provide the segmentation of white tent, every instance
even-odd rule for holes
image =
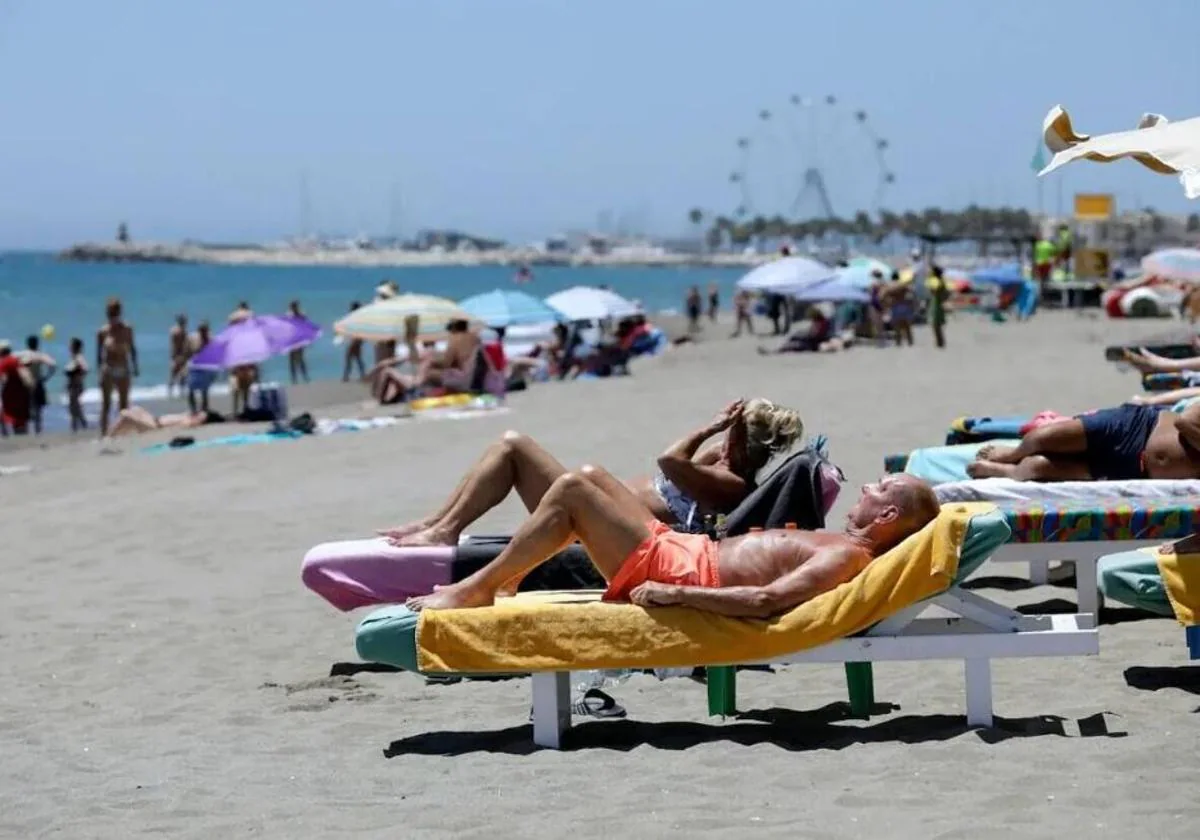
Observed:
[[[589,320],[618,319],[642,314],[641,307],[609,290],[585,286],[577,286],[554,294],[544,299],[547,305],[560,312],[572,321]]]

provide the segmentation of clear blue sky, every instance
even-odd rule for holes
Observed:
[[[386,230],[392,183],[401,185],[404,228],[454,226],[520,239],[596,223],[599,211],[630,217],[656,233],[679,232],[691,205],[729,213],[738,201],[727,179],[737,162],[736,138],[753,130],[759,108],[784,108],[790,95],[833,95],[864,110],[891,145],[889,163],[898,178],[885,203],[893,209],[985,203],[1036,204],[1036,186],[1029,168],[1043,115],[1054,103],[1067,106],[1081,130],[1096,133],[1130,127],[1145,110],[1180,118],[1200,114],[1200,0],[1132,4],[1106,0],[859,0],[706,2],[702,0],[359,0],[0,0],[0,247],[47,247],[85,238],[109,238],[119,220],[128,219],[135,237],[243,240],[295,233],[300,225],[300,173],[307,170],[313,227],[349,232]],[[1172,213],[1192,210],[1175,180],[1125,164],[1067,166],[1064,191],[1115,191],[1120,206],[1151,205]],[[826,164],[864,172],[870,160],[851,157]],[[1044,185],[1047,208],[1055,207],[1057,174]]]

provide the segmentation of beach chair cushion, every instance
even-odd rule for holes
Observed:
[[[1134,550],[1106,555],[1097,560],[1097,571],[1099,588],[1106,600],[1115,602],[1170,618],[1174,615],[1153,550]]]
[[[1146,479],[1136,480],[1043,482],[1021,481],[1005,478],[988,478],[952,482],[936,485],[935,492],[941,503],[975,501],[1002,503],[1039,502],[1050,504],[1090,503],[1105,505],[1123,501],[1130,503],[1177,502],[1200,497],[1200,480],[1160,480]]]
[[[482,609],[430,611],[415,615],[403,607],[387,607],[371,613],[357,626],[356,643],[360,658],[433,674],[494,674],[614,668],[684,667],[758,661],[813,647],[863,631],[896,611],[944,591],[979,565],[1011,535],[1004,516],[990,504],[947,505],[935,522],[876,560],[854,579],[783,615],[767,620],[737,619],[680,607],[645,609],[633,605],[599,603],[599,593],[542,593],[517,596]]]
[[[966,466],[974,460],[979,449],[986,445],[1015,446],[1019,443],[1019,439],[1006,438],[984,442],[968,443],[915,449],[908,457],[904,472],[923,479],[934,485],[967,480]]]

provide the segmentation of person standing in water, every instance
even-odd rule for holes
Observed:
[[[289,371],[292,384],[297,384],[301,375],[306,383],[310,381],[305,359],[303,348],[297,348],[290,351],[288,356],[289,364]],[[303,313],[298,300],[293,300],[289,303],[288,318],[301,323],[311,323]]]
[[[53,376],[57,366],[53,358],[40,350],[40,342],[37,335],[29,335],[26,341],[26,350],[22,355],[22,360],[32,379],[32,385],[30,389],[30,416],[34,433],[40,435],[42,430],[42,415],[48,400],[45,382]]]
[[[81,398],[86,388],[86,377],[89,369],[84,352],[84,343],[82,339],[75,337],[70,340],[69,347],[70,357],[64,369],[64,374],[66,382],[66,392],[72,433],[89,427],[82,407]]]
[[[187,385],[187,396],[189,407],[194,414],[200,411],[207,412],[209,408],[209,390],[216,377],[216,371],[197,368],[189,366],[186,377]],[[197,331],[189,340],[190,351],[189,358],[193,357],[208,345],[211,339],[210,326],[207,321],[201,321],[197,326]]]
[[[700,320],[702,309],[701,295],[698,286],[693,285],[689,289],[685,298],[685,309],[688,320],[688,333],[697,333],[700,329]]]
[[[97,332],[96,361],[100,379],[101,401],[100,426],[101,437],[107,437],[110,412],[114,390],[117,396],[118,410],[128,409],[132,379],[139,375],[138,361],[133,328],[122,319],[122,304],[119,298],[111,297],[106,304],[106,322]]]
[[[172,395],[177,384],[182,391],[187,369],[187,364],[190,354],[186,315],[182,313],[176,315],[175,323],[169,331],[169,377],[167,385],[167,393],[169,399]]]

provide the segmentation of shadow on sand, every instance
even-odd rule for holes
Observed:
[[[968,727],[962,715],[904,715],[864,724],[853,719],[848,704],[840,701],[809,712],[778,708],[740,713],[729,723],[664,722],[656,723],[621,720],[581,722],[564,735],[564,745],[571,749],[597,749],[628,751],[644,745],[666,750],[684,750],[701,744],[723,742],[750,746],[770,744],[789,751],[838,750],[854,745],[884,742],[921,743],[949,740],[971,732],[988,745],[1016,738],[1051,736],[1071,737],[1061,717],[996,718],[993,728]],[[443,731],[420,734],[394,741],[383,750],[385,758],[413,755],[460,755],[481,752],[526,755],[543,749],[532,743],[532,726],[524,725],[489,731]],[[1079,737],[1125,737],[1125,732],[1110,732],[1103,713],[1074,721]],[[871,714],[885,714],[900,709],[891,704],[877,704]]]

